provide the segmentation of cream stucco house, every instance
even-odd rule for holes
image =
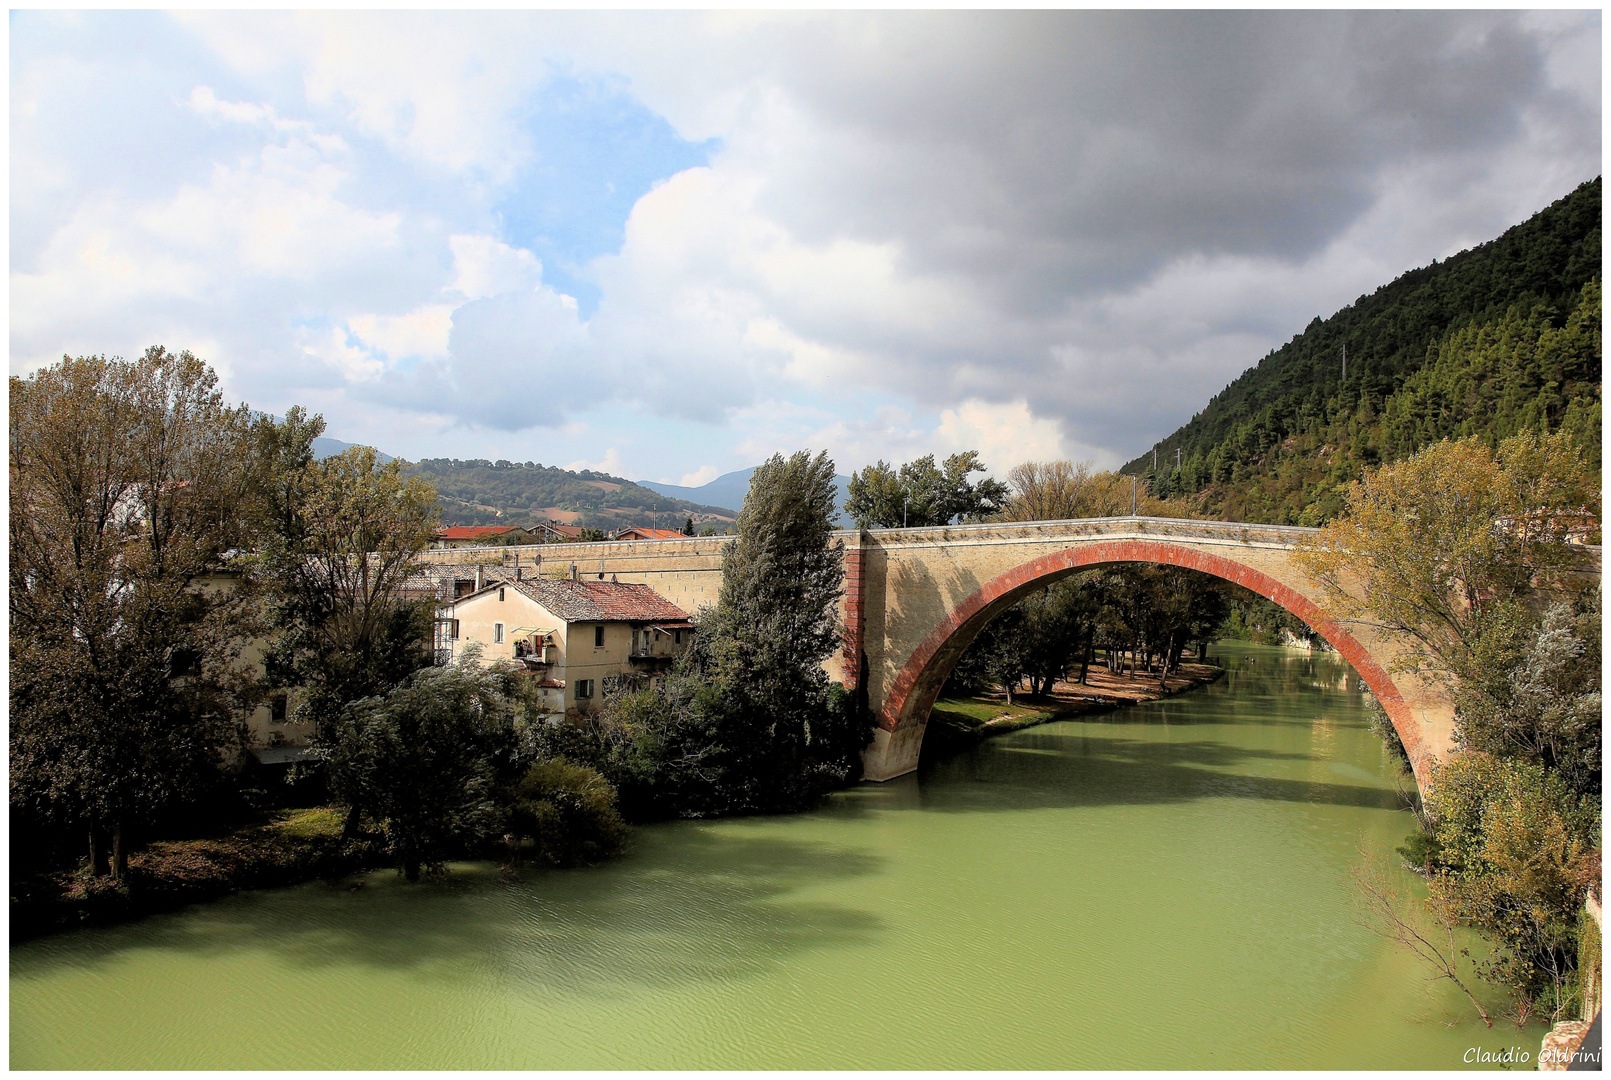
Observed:
[[[607,684],[622,679],[652,684],[692,640],[693,626],[687,613],[642,584],[529,577],[517,572],[487,579],[479,589],[444,601],[438,612],[437,661],[451,661],[472,641],[480,644],[483,663],[511,660],[521,664],[539,681],[549,715],[578,715],[596,712]]]

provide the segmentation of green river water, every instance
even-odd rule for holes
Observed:
[[[885,785],[860,785],[805,816],[663,824],[636,830],[628,855],[600,868],[501,875],[491,864],[457,865],[446,882],[408,887],[394,873],[246,894],[124,926],[67,933],[11,948],[10,1043],[12,1068],[1460,1068],[1470,1047],[1538,1049],[1539,1030],[1483,1029],[1455,993],[1353,921],[1347,872],[1360,841],[1385,854],[1412,828],[1381,746],[1367,728],[1358,679],[1337,657],[1224,643],[1228,678],[1196,692],[1094,718],[1029,728]]]

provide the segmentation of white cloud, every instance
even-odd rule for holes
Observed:
[[[453,255],[454,279],[444,290],[470,300],[536,288],[542,281],[542,263],[528,250],[514,248],[491,236],[481,235],[452,235],[448,241]]]
[[[580,459],[571,462],[562,467],[574,471],[591,470],[617,476],[623,475],[626,469],[619,452],[615,447],[609,447],[601,460],[595,461]]]
[[[684,487],[701,487],[716,479],[721,473],[715,466],[705,465],[694,471],[685,474],[674,484]],[[671,481],[662,481],[668,483]]]
[[[1034,417],[1025,401],[997,404],[974,400],[965,402],[956,409],[943,409],[939,424],[932,436],[937,455],[976,450],[993,475],[1003,478],[1012,467],[1024,461],[1061,459],[1066,455],[1056,421]],[[1075,456],[1086,458],[1102,456],[1093,448]],[[1109,466],[1123,463],[1112,459],[1098,463]]]
[[[409,358],[435,360],[447,357],[452,321],[453,306],[449,304],[427,304],[407,313],[395,316],[367,314],[350,317],[347,321],[348,330],[370,350],[394,360]]]
[[[138,66],[107,67],[96,15],[14,19],[12,369],[73,352],[206,343],[238,393],[320,403],[335,427],[361,427],[383,414],[406,454],[455,438],[480,447],[529,429],[567,430],[607,412],[682,426],[670,452],[615,440],[613,469],[644,453],[656,476],[806,445],[828,448],[843,465],[979,448],[991,464],[1060,453],[1114,463],[1172,429],[1272,346],[1401,271],[1489,238],[1600,170],[1598,13],[1313,12],[191,13],[141,17],[155,28]],[[508,223],[500,207],[546,163],[532,122],[556,73],[619,85],[689,138],[720,140],[707,165],[666,177],[632,208],[620,249],[585,266],[542,265],[540,240]],[[106,171],[104,148],[133,126],[139,166]]]
[[[356,382],[374,378],[384,370],[384,364],[368,351],[349,342],[347,334],[339,328],[331,327],[320,331],[306,331],[302,336],[302,348],[306,354],[337,370],[345,380]]]

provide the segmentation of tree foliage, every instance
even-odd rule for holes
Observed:
[[[1188,644],[1206,642],[1216,636],[1227,615],[1226,585],[1199,573],[1175,567],[1129,564],[1081,572],[1034,591],[991,621],[963,654],[948,681],[953,690],[972,692],[990,684],[1005,688],[1010,703],[1013,692],[1027,677],[1030,694],[1047,694],[1055,682],[1070,677],[1077,663],[1083,681],[1098,648],[1106,648],[1110,665],[1118,665],[1121,654],[1130,653],[1136,665],[1157,670],[1161,682],[1178,665]]]
[[[1437,443],[1401,462],[1368,471],[1364,480],[1348,487],[1345,512],[1294,553],[1295,562],[1322,588],[1328,610],[1338,618],[1364,620],[1404,636],[1419,646],[1399,667],[1451,680],[1475,674],[1484,635],[1496,632],[1534,593],[1562,585],[1569,571],[1582,564],[1583,548],[1569,542],[1569,530],[1599,513],[1598,493],[1567,432],[1544,437],[1526,431],[1504,441],[1496,453],[1474,438]]]
[[[1568,602],[1554,603],[1536,625],[1524,625],[1519,633],[1507,624],[1501,633],[1485,634],[1466,676],[1455,691],[1459,745],[1500,758],[1514,758],[1540,764],[1577,795],[1597,797],[1602,789],[1602,737],[1600,589],[1595,588]]]
[[[972,473],[987,471],[975,450],[949,456],[941,466],[936,466],[933,454],[902,465],[899,470],[881,460],[855,473],[849,483],[844,512],[856,521],[858,528],[939,526],[961,521],[978,521],[999,511],[1008,491],[1002,483],[988,477],[975,482],[971,478]]]
[[[850,696],[830,684],[822,663],[841,646],[835,611],[842,586],[842,542],[831,541],[834,490],[832,461],[800,452],[788,458],[777,455],[755,471],[738,523],[738,535],[724,548],[722,589],[717,605],[700,613],[694,643],[678,658],[669,676],[652,688],[619,687],[607,694],[601,716],[538,731],[541,754],[596,766],[618,790],[623,810],[634,819],[792,810],[807,806],[854,775],[871,730]]]
[[[1179,503],[1171,504],[1153,496],[1146,480],[1114,472],[1094,470],[1090,462],[1057,461],[1026,462],[1014,467],[1009,474],[1010,493],[1003,504],[999,518],[1008,521],[1046,521],[1085,518],[1127,516],[1134,512],[1143,516],[1170,517],[1182,516],[1183,506]]]
[[[1575,795],[1554,775],[1536,762],[1500,759],[1480,752],[1465,752],[1439,767],[1435,784],[1426,796],[1437,853],[1430,881],[1433,905],[1474,926],[1497,945],[1494,955],[1478,967],[1485,977],[1512,990],[1519,1018],[1540,1011],[1554,1020],[1564,1018],[1575,986],[1579,916],[1587,890],[1598,877],[1599,818],[1596,793],[1592,798]]]
[[[380,463],[372,447],[355,447],[321,461],[313,458],[310,444],[323,428],[322,418],[308,419],[299,407],[265,437],[275,464],[271,486],[271,528],[265,532],[256,567],[265,587],[274,641],[267,660],[271,682],[304,688],[298,711],[322,730],[350,702],[388,690],[428,663],[432,613],[429,606],[404,599],[401,587],[415,568],[414,559],[432,540],[438,520],[435,493],[422,479],[403,477],[400,462]]]
[[[555,866],[570,866],[596,862],[618,853],[626,839],[627,827],[616,806],[617,791],[596,769],[571,763],[559,757],[532,764],[514,788],[508,822],[513,834],[532,837],[538,859]]]
[[[13,807],[88,827],[93,868],[103,868],[103,831],[112,832],[115,873],[126,860],[125,830],[150,820],[162,807],[194,797],[217,780],[220,766],[241,747],[241,718],[252,688],[236,669],[247,593],[228,572],[235,552],[251,538],[261,476],[248,409],[225,407],[212,370],[194,356],[152,347],[137,361],[80,356],[10,383],[10,619],[11,788]]]
[[[529,679],[512,665],[483,666],[472,648],[455,665],[421,669],[387,693],[350,703],[328,727],[329,775],[332,794],[349,805],[359,806],[381,823],[392,852],[409,880],[418,880],[422,868],[438,868],[449,856],[500,831],[503,821],[498,784],[517,748],[516,721],[523,717]]]

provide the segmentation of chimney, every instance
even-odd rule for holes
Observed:
[[[475,585],[476,592],[484,587],[485,581],[483,564],[476,564]]]
[[[579,575],[577,563],[570,564],[571,580],[575,581],[579,581]]]
[[[611,573],[611,583],[617,583],[617,576],[615,573]]]
[[[519,565],[517,560],[515,568],[515,580],[518,582],[523,580],[523,572],[524,568]]]

